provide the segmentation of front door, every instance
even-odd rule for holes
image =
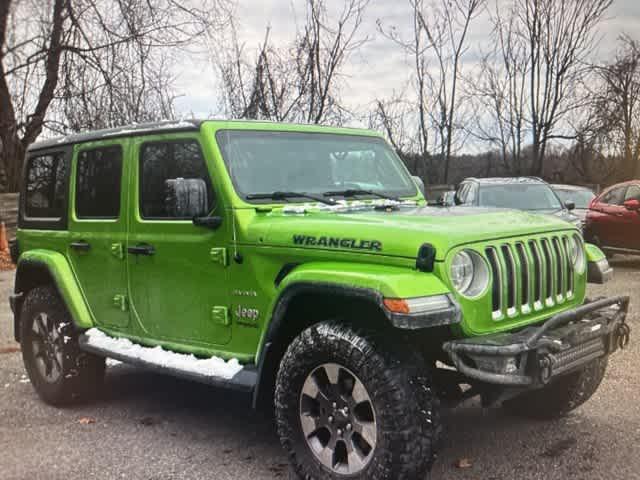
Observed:
[[[146,336],[156,339],[203,347],[229,342],[231,336],[230,317],[227,307],[228,294],[226,246],[228,226],[225,221],[217,231],[194,225],[192,218],[225,211],[212,189],[212,178],[196,134],[178,134],[170,137],[152,136],[135,139],[133,150],[135,159],[131,184],[130,230],[127,247],[127,260],[129,271],[129,287],[133,317]]]
[[[76,146],[73,157],[70,194],[71,204],[69,219],[70,241],[66,252],[97,325],[119,328],[125,328],[129,321],[126,298],[127,285],[125,255],[127,197],[123,182],[127,177],[128,166],[126,161],[130,140],[95,142]]]

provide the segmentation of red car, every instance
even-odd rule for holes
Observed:
[[[640,254],[640,180],[634,180],[609,187],[592,200],[587,213],[585,229],[585,238],[589,241],[598,245],[608,254],[619,253],[633,253]]]

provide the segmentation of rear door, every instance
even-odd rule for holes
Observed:
[[[70,238],[67,254],[95,320],[100,325],[121,329],[127,326],[129,319],[126,295],[127,291],[126,267],[124,259],[124,246],[126,238],[126,225],[127,197],[123,182],[127,175],[127,157],[130,143],[127,139],[76,145],[73,156],[70,195],[71,205],[69,222]]]
[[[619,240],[621,248],[626,248],[640,250],[640,213],[637,211],[629,210],[625,208],[622,218],[621,216],[622,221],[620,227],[620,236]],[[624,201],[631,200],[636,200],[640,201],[640,185],[632,184],[626,190]]]
[[[625,193],[627,189],[627,185],[622,185],[611,189],[604,193],[592,207],[597,214],[590,217],[591,223],[590,227],[592,235],[596,235],[598,240],[602,246],[618,247],[621,246],[621,238],[624,230],[621,222],[625,209],[623,205]]]
[[[193,214],[178,214],[168,189],[178,181],[201,185],[206,195],[205,204],[199,215],[224,215],[224,209],[220,199],[214,194],[211,175],[197,134],[181,133],[168,136],[159,135],[135,138],[133,152],[134,163],[131,187],[130,228],[127,249],[127,260],[129,271],[129,286],[133,318],[147,337],[176,344],[204,347],[228,343],[231,337],[231,317],[227,307],[229,290],[227,275],[228,257],[226,247],[228,240],[229,222],[223,221],[222,226],[215,230],[193,225]]]

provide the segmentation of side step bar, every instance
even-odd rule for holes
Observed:
[[[119,361],[156,372],[199,382],[217,387],[225,388],[252,393],[256,385],[258,377],[257,369],[252,365],[244,365],[238,368],[236,373],[229,377],[224,376],[213,371],[209,373],[202,372],[202,368],[190,370],[187,366],[179,367],[167,365],[171,362],[163,362],[162,354],[169,356],[182,355],[155,347],[153,348],[131,343],[129,340],[113,338],[96,329],[92,329],[80,335],[79,340],[79,346],[82,350],[96,355],[115,359]],[[132,346],[138,353],[137,355],[128,346]],[[158,361],[153,361],[148,357],[152,357]],[[120,349],[119,344],[125,345]],[[106,343],[100,339],[107,339]],[[185,358],[190,356],[184,354]]]

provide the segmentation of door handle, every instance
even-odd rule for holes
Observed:
[[[71,248],[77,251],[81,251],[85,252],[90,250],[91,246],[90,244],[85,241],[74,241],[69,244]]]
[[[139,245],[127,247],[127,251],[129,254],[150,256],[155,253],[155,248],[151,245],[145,244],[141,244],[143,245]]]

